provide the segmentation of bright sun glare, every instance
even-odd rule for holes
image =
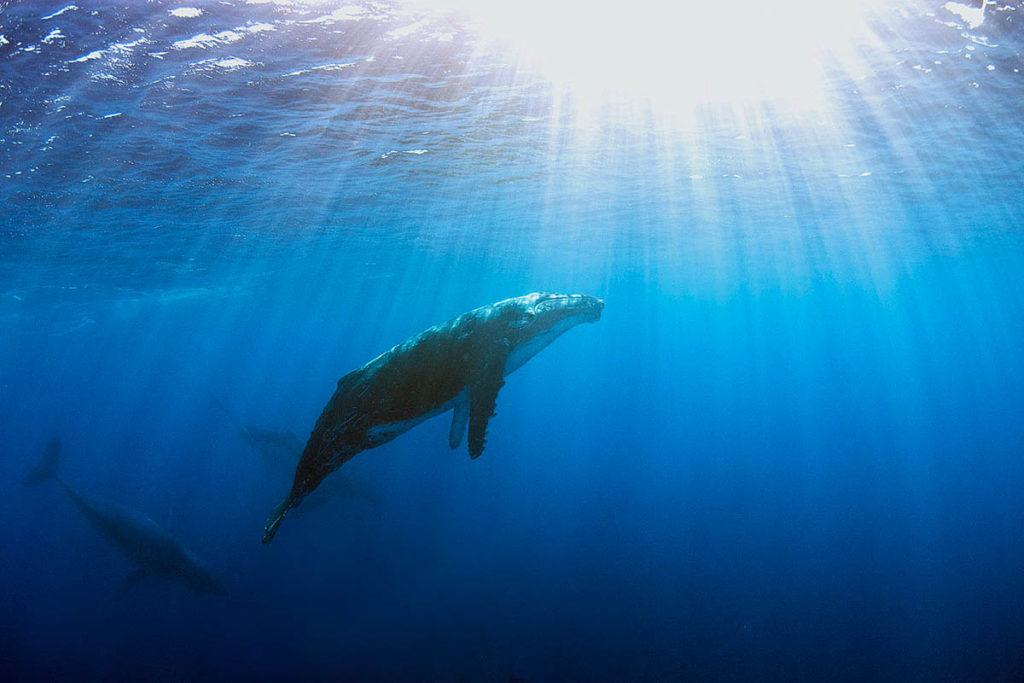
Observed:
[[[504,42],[517,53],[521,67],[538,71],[557,86],[582,99],[641,101],[659,110],[679,112],[705,104],[729,104],[770,100],[795,109],[815,108],[823,104],[825,80],[823,69],[827,61],[856,69],[859,46],[876,39],[866,22],[870,12],[882,4],[882,0],[740,0],[666,3],[662,0],[638,0],[617,4],[525,0],[423,0],[429,7],[459,10],[476,19],[483,38]]]

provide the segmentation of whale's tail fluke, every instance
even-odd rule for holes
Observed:
[[[262,542],[265,545],[270,543],[274,537],[281,523],[287,514],[295,505],[293,497],[290,493],[275,508],[266,522]]]
[[[56,437],[51,439],[45,448],[40,460],[24,479],[23,485],[33,487],[48,480],[58,478],[58,467],[61,447],[60,440]]]

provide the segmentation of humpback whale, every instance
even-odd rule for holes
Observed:
[[[296,506],[332,472],[360,452],[388,442],[431,417],[453,410],[449,439],[451,450],[458,448],[468,430],[468,453],[473,460],[483,454],[488,420],[494,414],[497,395],[505,378],[574,325],[598,321],[605,302],[595,297],[537,292],[483,306],[429,329],[392,348],[338,380],[337,389],[319,417],[300,458],[289,493],[272,513],[265,524],[263,544],[271,542],[287,512]]]
[[[267,465],[271,467],[293,467],[302,451],[303,444],[295,434],[290,431],[276,431],[267,429],[254,425],[246,424],[237,419],[224,403],[215,396],[210,396],[213,401],[232,423],[239,437],[258,453]]]
[[[239,437],[253,449],[258,452],[267,466],[275,470],[293,470],[302,451],[303,445],[291,431],[273,431],[254,425],[244,423],[235,418],[224,403],[214,396],[210,397],[232,422]],[[338,472],[325,486],[318,488],[315,495],[307,501],[301,511],[308,511],[321,507],[329,501],[335,499],[349,500],[369,505],[378,505],[382,502],[376,491],[366,483],[343,472]]]
[[[48,444],[40,461],[24,480],[25,485],[34,486],[55,478],[64,489],[86,519],[102,537],[136,564],[136,568],[122,583],[122,588],[126,588],[148,577],[162,577],[182,583],[200,593],[225,594],[225,589],[187,548],[183,546],[166,531],[143,513],[116,502],[80,493],[62,480],[58,474],[60,443],[55,437]]]

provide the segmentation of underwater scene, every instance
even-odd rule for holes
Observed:
[[[582,3],[316,0],[0,0],[0,521],[0,680],[13,681],[1022,681],[1024,673],[1024,2],[899,0]]]

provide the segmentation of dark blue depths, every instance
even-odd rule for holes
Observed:
[[[59,15],[62,4],[0,3],[0,201],[0,518],[4,523],[0,663],[6,680],[175,680],[1019,680],[1024,678],[1024,392],[1023,83],[1013,4],[1004,3],[973,33],[935,3],[879,29],[898,60],[875,54],[870,78],[831,74],[837,132],[771,107],[706,108],[696,117],[701,141],[602,113],[590,138],[579,132],[566,101],[537,75],[513,75],[506,59],[477,53],[456,22],[447,41],[431,39],[435,26],[397,34],[410,18],[383,6],[351,18],[325,7],[211,2],[194,18],[171,15],[176,3],[81,3]],[[607,301],[601,322],[573,329],[506,381],[479,460],[448,449],[448,420],[440,417],[344,466],[355,485],[290,518],[270,547],[259,544],[264,519],[290,485],[290,469],[245,438],[245,426],[306,436],[341,375],[424,328],[485,303],[539,289],[588,293]],[[139,509],[191,548],[228,589],[213,597],[158,579],[119,590],[133,566],[95,533],[59,486],[21,484],[54,434],[63,440],[62,478],[76,489]]]

